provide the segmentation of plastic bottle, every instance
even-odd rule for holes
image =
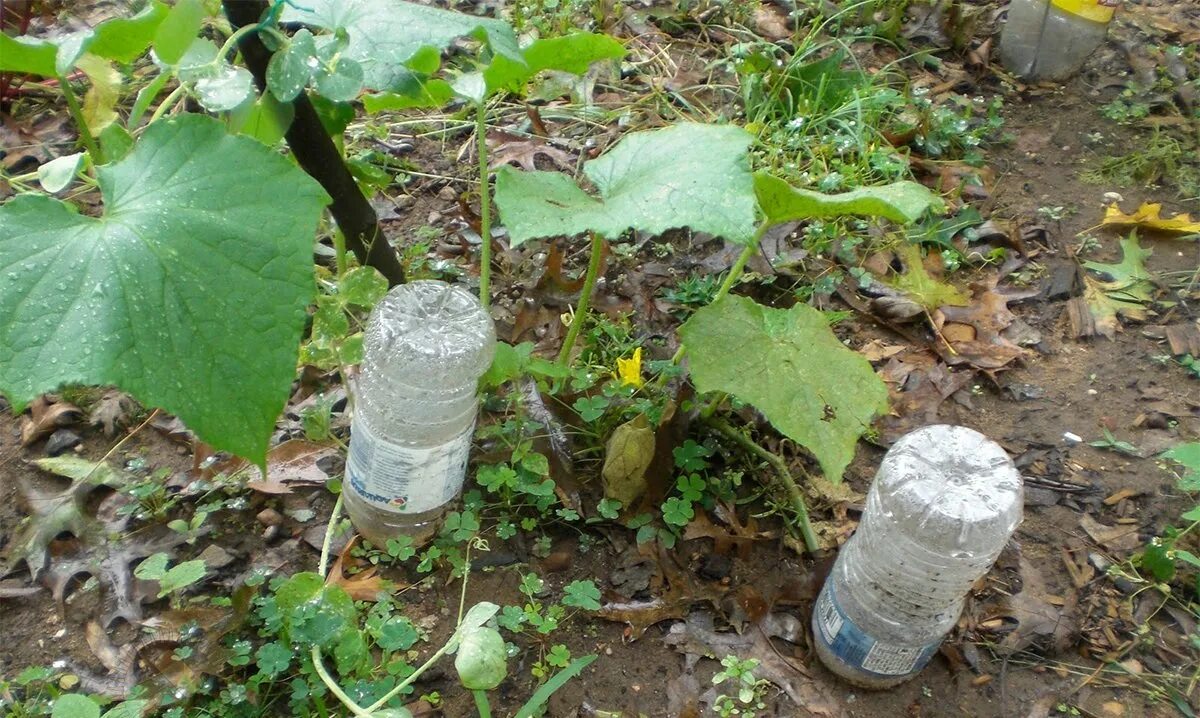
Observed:
[[[439,281],[416,281],[393,288],[370,314],[364,338],[364,357],[355,389],[355,402],[343,495],[345,506],[358,532],[380,547],[390,538],[409,534],[419,545],[433,536],[449,505],[461,492],[477,413],[476,383],[491,363],[496,343],[494,324],[472,293]]]
[[[1022,517],[1022,485],[1018,471],[1002,448],[978,432],[962,427],[936,424],[907,434],[888,451],[869,491],[866,508],[856,532],[843,547],[813,609],[812,625],[817,655],[831,671],[854,684],[870,688],[886,688],[899,684],[919,673],[959,618],[967,591],[990,568]]]
[[[1006,68],[1018,76],[1030,80],[1063,80],[1075,73],[1104,39],[1108,24],[1121,0],[1012,0],[1001,36],[1000,48],[1001,60]]]

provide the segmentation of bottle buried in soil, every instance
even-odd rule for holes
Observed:
[[[1012,0],[1001,37],[1000,50],[1002,62],[1008,70],[1027,80],[1064,80],[1079,70],[1083,63],[1105,38],[1107,26],[1121,0]]]
[[[418,281],[394,287],[370,314],[364,338],[364,358],[356,385],[350,447],[343,490],[345,506],[359,534],[380,547],[390,538],[408,534],[419,545],[435,535],[439,521],[462,489],[477,412],[476,386],[479,378],[490,365],[496,344],[494,324],[472,293],[439,281]]]
[[[832,672],[859,686],[881,689],[902,683],[921,671],[960,616],[967,591],[990,568],[1022,518],[1022,484],[1018,471],[1002,448],[978,432],[962,427],[936,424],[907,434],[888,451],[869,491],[866,508],[856,532],[844,546],[814,606],[812,624],[816,653]]]

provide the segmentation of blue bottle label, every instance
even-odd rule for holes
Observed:
[[[892,678],[919,672],[928,662],[941,644],[940,640],[924,646],[903,646],[877,641],[865,633],[847,616],[838,603],[831,580],[827,581],[814,608],[817,629],[815,639],[822,642],[843,664],[867,674],[883,678]]]

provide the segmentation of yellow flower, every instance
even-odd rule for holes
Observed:
[[[642,355],[642,350],[639,346],[634,352],[631,358],[627,359],[617,359],[617,372],[616,376],[620,381],[622,385],[630,385],[640,388],[643,384],[641,373]]]

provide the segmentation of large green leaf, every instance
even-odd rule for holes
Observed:
[[[85,52],[122,63],[130,62],[142,54],[150,44],[159,26],[168,13],[168,7],[159,0],[155,1],[131,18],[114,18],[103,22],[91,29],[68,34],[51,40],[24,36],[15,38],[0,34],[0,70],[50,76],[66,73],[80,56]],[[56,59],[63,62],[65,67],[56,67]]]
[[[842,344],[830,329],[827,318],[819,311],[801,303],[785,310],[764,307],[745,297],[728,296],[696,312],[679,330],[686,348],[692,380],[699,392],[725,391],[755,406],[777,429],[809,450],[818,460],[827,478],[836,482],[853,456],[858,437],[869,427],[872,417],[886,409],[888,392],[884,383],[877,377],[867,360]]]
[[[584,32],[577,32],[562,37],[538,39],[522,50],[524,62],[518,62],[501,55],[496,57],[483,72],[489,91],[504,89],[521,93],[527,80],[543,70],[556,70],[581,75],[587,72],[592,63],[602,60],[620,58],[625,55],[625,47],[614,38],[607,35]]]
[[[56,73],[56,48],[52,43],[27,36],[13,37],[0,33],[0,71],[7,71],[53,77]]]
[[[914,222],[931,209],[939,211],[944,207],[943,201],[926,187],[911,181],[902,181],[883,186],[863,187],[844,193],[831,195],[793,187],[783,180],[761,172],[755,174],[754,183],[759,206],[772,225],[795,220],[847,216],[878,216],[900,223]]]
[[[522,172],[507,166],[497,170],[495,200],[514,246],[534,238],[577,235],[592,231],[613,239],[632,228],[655,234],[684,227],[717,235],[738,243],[748,243],[754,232],[755,202],[747,152],[752,136],[735,126],[685,123],[659,130],[631,133],[603,156],[584,165],[584,173],[597,189],[600,199],[590,196],[566,175],[553,172]]]
[[[0,389],[20,411],[33,397],[65,383],[116,384],[145,403],[175,413],[206,442],[262,464],[275,421],[289,394],[307,305],[313,292],[311,248],[319,213],[328,199],[319,186],[291,163],[250,138],[227,135],[218,120],[186,114],[178,119],[151,124],[126,159],[96,170],[106,210],[99,218],[80,214],[75,207],[45,196],[21,195],[0,208]]]
[[[524,63],[513,29],[505,22],[397,0],[306,0],[286,7],[282,15],[284,22],[298,22],[336,32],[344,30],[350,42],[342,55],[362,65],[365,87],[376,90],[391,90],[411,77],[412,71],[404,64],[422,48],[429,46],[443,49],[460,37],[473,36],[487,41],[493,52],[520,64]]]

